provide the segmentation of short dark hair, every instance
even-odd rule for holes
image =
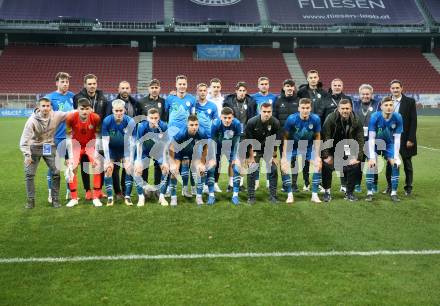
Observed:
[[[308,71],[307,72],[306,74],[308,78],[309,74],[313,74],[311,73],[318,74],[319,76],[319,72],[315,69],[312,69]]]
[[[95,79],[97,81],[98,79],[96,75],[92,74],[89,74],[85,75],[83,80],[85,85],[87,82],[87,80],[91,79]]]
[[[210,84],[215,83],[220,83],[221,85],[221,80],[218,78],[214,78],[210,80]]]
[[[247,82],[240,81],[236,83],[235,89],[237,90],[241,87],[243,87],[247,89],[248,87],[246,83]]]
[[[233,114],[233,110],[231,108],[226,106],[227,107],[224,107],[221,111],[221,115],[228,115]]]
[[[261,104],[260,108],[266,107],[264,108],[268,107],[272,107],[270,108],[274,107],[271,105],[273,104],[269,102],[265,102]]]
[[[148,115],[158,114],[159,112],[156,108],[152,108],[148,110]]]
[[[387,102],[391,102],[389,101],[393,102],[393,100],[391,96],[386,96],[382,98],[381,103],[382,104]]]
[[[188,78],[184,75],[180,75],[176,76],[176,82],[180,79],[188,80],[186,79]]]
[[[283,86],[284,87],[286,85],[295,86],[295,84],[294,80],[290,79],[286,79],[285,81],[284,79]]]
[[[350,104],[352,106],[353,106],[352,103],[352,101],[348,99],[341,99],[339,103],[339,105]]]
[[[91,105],[90,101],[86,98],[80,98],[77,103],[78,105],[78,107],[91,107]]]
[[[64,72],[58,72],[55,77],[55,81],[59,81],[61,79],[70,79],[71,77],[68,73]]]
[[[262,76],[258,78],[258,84],[262,81],[268,81],[269,82],[270,81],[269,78],[265,76]]]
[[[198,119],[197,115],[193,114],[192,114],[188,116],[188,121],[198,121]]]
[[[312,100],[308,98],[301,98],[299,101],[300,106],[302,104],[310,104],[310,105],[312,104]]]
[[[155,85],[160,87],[160,81],[157,79],[152,79],[151,81],[150,79],[149,86],[151,86]]]
[[[51,103],[51,100],[49,98],[45,97],[41,97],[38,101],[38,103],[42,102],[45,101],[43,102],[47,102]]]
[[[390,83],[390,86],[395,83],[398,83],[402,88],[403,86],[401,81],[397,79],[393,79]]]

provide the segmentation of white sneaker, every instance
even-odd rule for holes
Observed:
[[[287,204],[291,204],[294,203],[294,198],[292,193],[289,193],[287,198],[286,201]]]
[[[204,204],[203,199],[201,196],[197,196],[196,199],[196,204],[199,205],[203,205]]]
[[[73,207],[78,204],[78,199],[71,199],[66,205],[66,207]]]
[[[168,186],[166,190],[165,197],[169,198],[171,195],[170,190],[170,186]]]
[[[138,198],[138,200],[137,207],[141,207],[145,205],[145,197],[143,195],[139,195]]]
[[[131,198],[132,197],[127,196],[125,198],[124,196],[124,201],[127,206],[132,206],[133,204]]]
[[[93,205],[96,207],[101,207],[102,205],[102,204],[100,200],[101,199],[95,198],[97,199],[93,199]]]
[[[173,196],[172,198],[171,196],[171,200],[170,205],[173,206],[177,206],[177,197]]]
[[[255,183],[255,191],[258,190],[259,186],[259,180],[256,180]]]
[[[307,185],[304,185],[302,190],[305,192],[311,191],[310,190],[310,185],[306,186]]]
[[[215,183],[214,186],[214,192],[219,193],[223,192],[222,191],[219,186],[218,183]]]
[[[319,185],[319,193],[324,193],[325,191],[325,189],[321,186],[323,185]]]
[[[159,202],[161,206],[168,206],[169,204],[167,200],[166,200],[164,196],[160,195],[162,196],[159,196]]]
[[[318,195],[317,194],[313,194],[315,195],[312,195],[311,200],[311,202],[317,203],[321,203],[322,201],[320,200]]]
[[[195,196],[196,194],[197,196],[197,187],[196,186],[192,186],[191,189],[191,194]]]
[[[345,193],[346,193],[346,187],[345,186],[341,186],[340,188],[340,192]]]
[[[208,194],[209,194],[209,190],[207,185],[204,185],[203,189],[203,193]]]
[[[52,199],[51,195],[48,195],[48,200],[47,198],[48,202],[48,203],[52,204]]]
[[[188,186],[184,186],[182,189],[182,196],[189,198],[192,198],[192,193],[188,190]]]

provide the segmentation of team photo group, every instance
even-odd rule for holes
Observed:
[[[307,83],[299,86],[290,78],[279,84],[270,84],[269,78],[263,76],[257,79],[258,92],[250,94],[246,82],[237,82],[234,93],[222,95],[222,80],[215,78],[189,89],[187,75],[176,76],[175,90],[162,97],[160,80],[152,79],[148,84],[148,94],[140,99],[133,97],[129,81],[120,81],[118,88],[118,94],[114,100],[108,100],[102,91],[98,89],[98,77],[92,74],[84,75],[84,87],[77,95],[69,90],[69,74],[61,71],[55,76],[56,90],[38,99],[36,108],[25,124],[20,141],[20,149],[23,154],[27,201],[25,208],[35,208],[35,176],[41,158],[47,165],[48,202],[55,208],[77,206],[82,195],[96,207],[113,205],[118,202],[138,206],[158,202],[163,206],[176,206],[181,198],[194,198],[197,205],[213,205],[218,201],[227,200],[238,206],[246,197],[245,203],[252,205],[257,202],[256,190],[267,195],[267,202],[275,204],[285,202],[292,205],[295,201],[294,193],[311,193],[310,201],[314,203],[331,202],[333,171],[339,178],[338,187],[347,201],[374,201],[374,193],[388,194],[391,201],[399,203],[398,188],[401,167],[405,176],[403,191],[406,196],[411,196],[413,188],[413,174],[412,157],[417,154],[417,117],[415,100],[403,94],[403,83],[398,80],[389,80],[390,94],[379,100],[375,99],[373,87],[367,83],[359,85],[359,96],[356,100],[344,94],[342,80],[336,77],[325,88],[316,69],[306,73]],[[60,193],[60,184],[66,184],[66,203]],[[378,182],[386,179],[386,188],[378,191]],[[82,178],[83,191],[79,192],[78,175]],[[219,183],[220,175],[227,179],[225,186]],[[298,187],[298,175],[302,180],[302,189]],[[177,197],[179,184],[182,197]],[[267,185],[259,185],[262,177]]]

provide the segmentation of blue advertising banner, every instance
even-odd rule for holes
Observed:
[[[200,59],[220,60],[225,59],[240,59],[240,45],[197,45],[197,58]]]
[[[401,25],[419,25],[424,23],[423,17],[414,0],[273,0],[267,1],[270,18],[273,23],[288,24],[320,24],[333,25],[356,24]],[[432,1],[439,2],[437,0]]]
[[[34,109],[9,109],[3,108],[5,109],[0,109],[0,117],[28,117],[33,113]]]

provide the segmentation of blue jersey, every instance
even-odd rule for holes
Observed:
[[[199,129],[202,129],[206,134],[210,135],[211,131],[212,121],[218,118],[218,112],[216,104],[210,101],[208,101],[203,105],[202,105],[198,102],[197,101],[195,109],[199,122]]]
[[[190,94],[186,94],[183,98],[179,98],[178,96],[174,95],[169,95],[165,101],[165,110],[169,115],[168,127],[177,127],[178,129],[182,129],[186,128],[187,124],[187,119],[189,115],[195,112],[195,107],[196,101],[195,97]]]
[[[292,155],[296,156],[297,154],[298,145],[300,140],[307,140],[307,156],[310,160],[310,154],[313,146],[313,142],[316,133],[320,133],[321,129],[321,124],[320,117],[315,114],[310,114],[309,118],[306,120],[301,119],[299,112],[294,114],[289,115],[285,123],[284,128],[284,132],[287,133],[287,140],[294,140]]]
[[[259,92],[252,95],[251,95],[254,100],[256,101],[257,107],[257,114],[261,113],[260,112],[260,108],[262,103],[268,102],[273,105],[274,105],[277,98],[277,96],[271,93],[266,94],[268,95],[263,95]]]
[[[399,113],[393,112],[391,118],[387,120],[383,116],[382,112],[376,112],[371,115],[368,130],[372,132],[376,132],[376,139],[380,139],[384,141],[387,145],[394,144],[394,134],[401,134],[403,131],[403,123],[401,115]]]
[[[122,121],[118,125],[116,122],[114,114],[108,116],[103,120],[102,127],[102,136],[110,136],[109,147],[110,151],[124,152],[124,144],[125,136],[131,129],[132,133],[131,136],[135,136],[135,127],[136,125],[134,120],[130,117],[124,114]],[[126,142],[127,147],[129,144],[128,139],[127,137]]]
[[[52,110],[57,111],[68,112],[73,110],[73,100],[74,94],[69,91],[64,94],[55,91],[45,96],[47,98],[51,101]],[[55,139],[61,140],[66,138],[66,125],[64,120],[57,128],[55,135]]]
[[[156,143],[167,141],[168,137],[166,132],[168,128],[167,124],[160,120],[157,128],[151,128],[148,121],[142,121],[138,126],[137,131],[137,135],[136,140],[139,141],[145,135],[149,133],[153,133],[154,135],[150,134],[147,140],[143,140],[142,144],[144,153],[145,152],[147,156],[151,150]]]
[[[199,129],[195,135],[190,135],[187,128],[181,130],[173,137],[174,141],[179,145],[174,147],[176,151],[175,158],[181,160],[185,158],[192,159],[192,156],[195,144],[200,140],[209,139],[209,135],[203,131]],[[176,150],[178,146],[179,150]],[[186,145],[183,147],[184,143]]]
[[[235,159],[237,154],[238,148],[238,144],[240,139],[241,131],[241,124],[238,119],[234,118],[232,121],[231,125],[227,127],[223,125],[222,121],[219,119],[214,120],[211,130],[211,139],[217,142],[217,155],[221,154],[221,147],[222,141],[232,140],[230,159]]]

